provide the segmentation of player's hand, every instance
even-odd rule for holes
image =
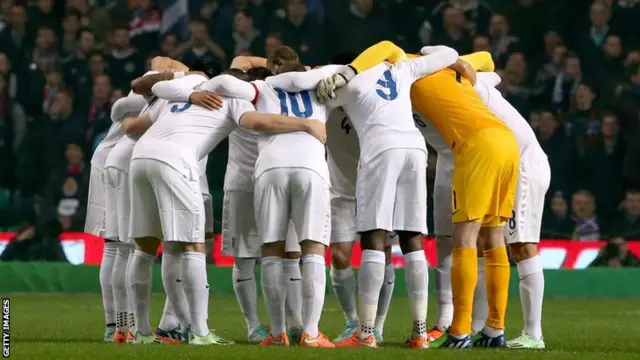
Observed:
[[[189,101],[193,104],[200,106],[209,110],[219,110],[223,106],[223,102],[222,98],[218,95],[212,92],[202,91],[197,91],[190,94]]]
[[[451,69],[459,73],[464,77],[470,81],[472,85],[475,85],[477,80],[476,71],[472,68],[470,64],[463,60],[459,59],[454,64],[450,66]]]
[[[317,139],[323,144],[325,144],[327,138],[326,127],[324,123],[320,121],[312,119],[312,120],[307,121],[307,128],[306,132],[311,135]]]

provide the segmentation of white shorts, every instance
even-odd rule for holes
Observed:
[[[105,171],[105,177],[107,185],[107,192],[106,233],[114,234],[122,242],[131,242],[132,239],[129,237],[130,205],[129,176],[128,172],[119,169],[114,167],[108,167]]]
[[[151,159],[138,158],[132,160],[130,170],[131,208],[131,217],[129,229],[130,238],[154,237],[170,241],[197,243],[204,243],[205,212],[203,199],[199,181],[198,167],[185,165],[185,169],[181,172],[162,162]]]
[[[254,193],[245,191],[225,191],[223,201],[222,224],[222,253],[228,256],[232,256],[240,258],[256,258],[261,256],[261,242],[257,230],[254,208]]]
[[[437,235],[451,236],[452,232],[452,209],[451,188],[453,173],[453,161],[451,153],[445,154],[438,154],[434,185],[433,202],[434,210],[433,214],[434,220],[434,233]]]
[[[105,187],[103,170],[97,167],[92,165],[90,172],[90,178],[85,225],[85,232],[98,236],[104,236],[105,226]]]
[[[295,227],[291,219],[288,226],[287,233],[285,241],[285,252],[289,253],[290,252],[301,252],[301,249],[298,237],[296,233]]]
[[[356,230],[356,201],[354,197],[338,194],[332,191],[331,194],[331,232],[330,243],[335,243],[352,242],[358,239],[359,237]]]
[[[318,174],[312,170],[297,168],[274,168],[264,172],[255,180],[254,206],[256,217],[258,232],[263,243],[270,243],[285,240],[290,220],[293,221],[295,231],[298,236],[299,241],[309,240],[328,245],[331,232],[331,217],[329,184]]]
[[[212,195],[205,193],[202,194],[203,198],[205,215],[205,233],[214,233],[214,217],[212,199]]]
[[[427,197],[426,172],[427,154],[419,149],[391,149],[381,153],[365,164],[361,164],[358,173],[356,189],[357,210],[356,217],[358,232],[369,231],[379,229],[389,231],[412,231],[427,234]]]
[[[516,194],[516,199],[512,215],[505,228],[505,236],[508,244],[519,243],[538,243],[540,239],[541,226],[544,207],[545,196],[550,184],[551,174],[549,163],[545,155],[537,150],[526,150],[524,154],[521,158]]]

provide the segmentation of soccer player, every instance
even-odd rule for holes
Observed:
[[[247,327],[247,340],[251,343],[259,343],[267,338],[270,330],[262,325],[259,318],[257,304],[257,289],[254,272],[257,258],[260,258],[260,251],[261,243],[256,224],[254,208],[254,190],[253,173],[258,153],[258,134],[239,127],[229,135],[229,156],[224,181],[224,194],[222,216],[222,253],[228,256],[234,256],[234,262],[232,279],[233,288]],[[244,80],[253,80],[263,76],[257,75],[263,69],[267,72],[263,78],[272,74],[266,68],[253,68],[254,77],[234,67],[225,72]]]
[[[256,113],[251,104],[235,99],[226,99],[223,107],[218,111],[212,111],[189,102],[171,103],[159,114],[151,112],[151,116],[160,118],[142,137],[134,149],[131,167],[131,183],[136,189],[131,201],[135,218],[130,222],[130,235],[136,239],[136,249],[133,260],[140,264],[132,274],[135,278],[134,295],[137,299],[145,300],[149,298],[151,262],[161,240],[164,239],[164,249],[173,248],[175,252],[180,254],[184,279],[184,287],[189,305],[189,316],[190,320],[189,343],[194,345],[227,344],[232,343],[219,337],[209,330],[207,322],[208,290],[204,249],[204,223],[203,202],[200,190],[198,162],[235,129],[235,123],[253,130],[277,132],[305,131],[321,139],[325,137],[323,123],[281,116]],[[201,90],[208,90],[205,76],[193,74],[174,81],[180,81],[184,88],[191,88],[191,94],[186,94],[185,101],[193,95],[193,84],[198,83]],[[153,86],[154,93],[159,94],[162,83]],[[137,333],[143,336],[151,336],[150,328],[147,324],[146,333]],[[148,304],[140,309],[148,314]],[[156,204],[149,209],[147,204]]]
[[[336,346],[345,347],[378,347],[374,334],[376,311],[385,271],[385,255],[383,251],[389,233],[395,231],[398,235],[407,266],[406,276],[410,306],[413,316],[413,330],[409,344],[411,348],[428,348],[426,332],[427,286],[428,281],[426,260],[422,246],[422,238],[426,231],[426,159],[427,153],[424,139],[413,123],[409,90],[415,80],[446,67],[455,62],[458,56],[455,50],[445,47],[427,47],[423,49],[430,54],[421,58],[399,62],[394,65],[380,64],[363,73],[347,84],[342,74],[348,72],[353,75],[352,68],[347,67],[322,81],[330,80],[334,84],[339,77],[345,85],[332,105],[342,106],[351,119],[359,137],[361,152],[356,188],[357,212],[357,229],[360,234],[363,253],[359,278],[360,328],[357,334]],[[310,76],[315,87],[321,80]]]
[[[454,168],[452,185],[453,249],[451,273],[452,295],[454,311],[450,332],[432,344],[436,347],[469,348],[474,344],[471,335],[471,316],[473,304],[473,296],[477,281],[477,250],[478,234],[484,241],[485,270],[489,307],[487,323],[475,342],[477,346],[490,347],[504,347],[504,318],[508,294],[509,266],[504,239],[504,225],[511,215],[514,201],[519,162],[519,150],[517,141],[509,128],[486,108],[474,90],[470,82],[462,74],[471,78],[476,74],[467,72],[460,63],[455,63],[456,70],[444,70],[416,82],[412,89],[412,103],[419,113],[431,122],[445,138],[454,156]],[[389,51],[370,48],[352,63],[348,69],[323,82],[323,91],[331,95],[331,89],[339,88],[362,69],[367,69],[381,60],[389,57]]]
[[[118,215],[125,211],[117,200],[122,190],[122,183],[126,181],[126,176],[120,180],[120,186],[117,185],[117,176],[110,176],[113,171],[108,160],[109,156],[105,156],[103,174],[105,185],[102,190],[105,197],[105,239],[117,239],[116,252],[112,275],[114,307],[116,312],[116,326],[117,330],[113,338],[114,343],[125,343],[133,340],[133,335],[130,331],[133,326],[133,314],[126,284],[126,270],[128,261],[132,248],[127,239],[127,230],[120,232]],[[104,140],[100,144],[111,144],[114,149],[125,134],[121,124],[125,118],[137,116],[146,104],[145,99],[139,95],[131,93],[126,97],[115,102],[112,108],[111,117],[113,124]],[[128,195],[125,199],[128,205]],[[124,226],[128,229],[128,223]]]
[[[507,347],[541,349],[545,347],[542,334],[541,321],[544,286],[542,263],[536,247],[539,242],[545,195],[550,183],[551,173],[548,159],[541,147],[530,125],[508,101],[494,88],[502,81],[496,73],[477,73],[477,81],[474,87],[482,100],[495,115],[507,124],[517,138],[520,149],[519,174],[516,193],[516,201],[505,234],[512,256],[516,263],[520,279],[519,291],[524,318],[524,328],[520,336],[506,342]]]

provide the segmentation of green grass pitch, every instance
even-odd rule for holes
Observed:
[[[543,321],[547,350],[541,351],[475,349],[471,350],[445,350],[437,349],[418,351],[405,348],[404,343],[410,329],[410,317],[406,297],[393,298],[385,329],[385,342],[380,349],[347,349],[267,348],[246,344],[244,323],[235,300],[232,296],[211,296],[209,323],[220,335],[236,341],[236,345],[228,347],[199,347],[183,345],[167,345],[147,346],[108,344],[102,343],[104,320],[99,294],[62,294],[58,295],[23,294],[11,296],[11,358],[23,360],[76,359],[99,360],[103,359],[114,360],[127,358],[144,359],[273,359],[284,360],[295,359],[350,360],[355,358],[378,359],[420,359],[427,358],[440,360],[455,359],[527,360],[558,359],[577,360],[640,359],[640,310],[637,299],[621,300],[578,300],[558,299],[546,300]],[[332,295],[327,297],[320,329],[332,338],[342,330],[343,318]],[[522,317],[518,299],[510,299],[507,321],[507,334],[509,338],[520,332],[522,325]],[[164,300],[162,295],[153,295],[152,325],[157,324]],[[431,300],[428,321],[433,323],[435,316],[435,304]],[[266,317],[262,311],[264,322]]]

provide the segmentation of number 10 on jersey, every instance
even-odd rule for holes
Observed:
[[[307,118],[311,117],[313,113],[313,109],[310,95],[308,91],[303,91],[296,93],[286,92],[278,88],[274,89],[277,93],[280,101],[281,113],[283,115],[291,115],[301,118]],[[300,108],[300,104],[302,104],[302,109]]]

